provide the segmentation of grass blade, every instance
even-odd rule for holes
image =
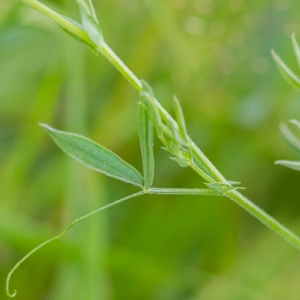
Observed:
[[[300,89],[300,80],[287,66],[276,53],[273,49],[271,52],[271,53],[275,61],[278,68],[288,83],[293,87],[298,90]]]
[[[49,134],[57,145],[65,152],[72,157],[90,168],[122,181],[127,182],[140,187],[143,187],[143,177],[135,168],[123,160],[113,152],[91,140],[82,136],[75,134],[58,130],[55,129],[45,124],[40,124]]]

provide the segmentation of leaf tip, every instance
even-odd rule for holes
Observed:
[[[47,131],[50,132],[52,132],[56,130],[49,125],[44,123],[37,123],[42,127]]]

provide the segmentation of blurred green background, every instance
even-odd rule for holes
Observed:
[[[300,119],[300,96],[283,80],[271,58],[271,47],[297,72],[290,37],[294,31],[300,41],[299,2],[295,0],[228,0],[94,0],[103,31],[108,43],[139,77],[148,81],[153,87],[158,99],[172,113],[172,94],[176,94],[182,103],[190,135],[228,179],[240,181],[246,188],[245,195],[300,235],[300,173],[273,164],[276,159],[295,159],[279,132],[279,124],[293,118]],[[0,280],[0,299],[5,299],[5,277],[15,263],[39,243],[58,233],[72,220],[103,205],[135,192],[135,188],[87,169],[64,154],[52,141],[37,122],[45,122],[56,128],[86,135],[112,150],[141,171],[141,162],[137,132],[137,93],[103,57],[94,55],[88,48],[74,41],[47,18],[15,0],[0,2]],[[18,288],[18,299],[133,300],[137,299],[170,300],[295,300],[300,299],[300,254],[294,249],[229,200],[217,197],[144,196],[129,201],[98,214],[73,228],[63,239],[44,248],[29,259],[12,277],[12,288]],[[156,166],[155,187],[203,187],[200,178],[190,170],[181,168],[167,157],[159,141],[155,140]],[[61,13],[79,19],[75,0],[57,0],[46,3]]]

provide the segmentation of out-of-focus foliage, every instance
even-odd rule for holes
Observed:
[[[299,214],[300,174],[273,164],[279,158],[293,158],[278,129],[279,122],[300,117],[299,95],[287,85],[278,72],[271,58],[270,49],[275,49],[296,74],[297,66],[290,43],[291,33],[300,36],[299,3],[295,0],[231,0],[227,1],[207,0],[99,0],[94,1],[101,27],[107,41],[137,75],[151,83],[158,98],[171,112],[173,93],[177,94],[183,106],[188,130],[192,137],[227,178],[241,181],[249,198],[296,231]],[[0,299],[5,299],[4,278],[16,261],[39,243],[54,235],[75,218],[135,191],[134,187],[86,169],[60,151],[36,123],[43,122],[59,128],[88,136],[115,152],[141,172],[142,168],[137,131],[137,95],[131,87],[104,58],[95,56],[88,48],[74,41],[49,20],[15,0],[0,2],[0,276],[1,280]],[[73,228],[64,239],[46,247],[25,263],[12,278],[12,286],[18,288],[19,299],[104,299],[160,299],[164,300],[187,299],[229,300],[236,299],[298,299],[300,254],[227,199],[215,197],[145,196],[112,208]],[[155,140],[155,187],[202,187],[197,176],[190,170],[181,168],[162,150],[159,141]],[[63,14],[80,19],[75,1],[58,0],[47,3]]]

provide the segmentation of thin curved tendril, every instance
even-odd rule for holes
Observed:
[[[49,239],[42,243],[32,250],[19,261],[16,264],[11,270],[8,275],[7,277],[6,284],[6,292],[9,297],[15,297],[18,291],[14,289],[12,293],[10,292],[10,288],[9,286],[11,277],[21,264],[27,260],[30,256],[43,247],[48,244],[54,241],[59,239],[72,227],[77,223],[103,210],[121,203],[132,198],[140,196],[145,194],[145,192],[141,191],[115,201],[111,203],[101,207],[77,219],[70,224],[58,235]]]

